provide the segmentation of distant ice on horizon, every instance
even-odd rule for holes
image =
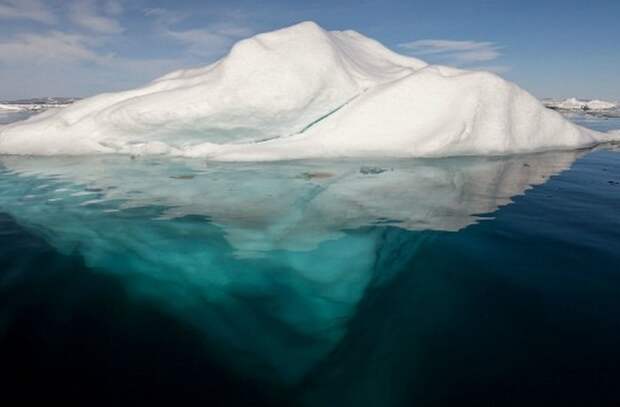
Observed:
[[[574,98],[562,99],[543,99],[543,104],[550,109],[556,110],[562,113],[576,113],[603,117],[616,118],[620,118],[620,103],[618,102],[605,101],[596,99],[592,100],[579,99],[572,97]]]
[[[109,153],[132,154],[159,154],[233,161],[247,161],[347,157],[435,157],[469,155],[498,155],[586,147],[618,137],[612,133],[599,133],[573,124],[556,112],[546,108],[534,97],[514,84],[488,72],[475,72],[428,64],[421,60],[397,54],[377,42],[354,31],[326,31],[311,21],[255,36],[237,43],[226,57],[206,67],[172,72],[136,90],[103,94],[79,101],[63,109],[47,111],[22,122],[0,127],[0,154],[43,155],[75,155]]]
[[[0,101],[0,113],[7,112],[41,112],[48,109],[66,107],[80,99],[77,98],[54,97],[47,97],[43,98],[36,98],[7,101]]]

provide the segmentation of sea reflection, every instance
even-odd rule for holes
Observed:
[[[336,239],[346,230],[376,225],[389,225],[410,230],[457,231],[477,221],[481,215],[490,214],[533,186],[544,183],[550,177],[568,168],[583,152],[572,151],[506,157],[399,160],[364,162],[348,160],[336,162],[328,161],[246,164],[212,163],[203,161],[106,157],[0,158],[5,174],[31,179],[37,183],[70,184],[60,189],[56,188],[52,199],[64,200],[63,207],[72,202],[82,207],[103,204],[107,213],[147,207],[160,207],[155,219],[168,220],[192,216],[203,216],[226,231],[226,238],[235,250],[243,254],[277,249],[292,250],[312,250],[325,240]],[[28,196],[31,202],[49,198],[48,191],[39,185]],[[91,211],[97,211],[101,206],[94,206]]]
[[[401,261],[385,262],[391,256],[414,257],[417,240],[425,239],[425,230],[456,232],[490,215],[517,195],[567,169],[584,152],[557,152],[509,157],[366,161],[357,160],[268,163],[214,163],[197,160],[108,156],[35,158],[0,157],[0,209],[34,232],[44,236],[61,253],[79,253],[90,267],[120,276],[131,295],[153,298],[165,309],[202,330],[210,347],[229,365],[246,374],[284,383],[295,383],[326,356],[346,334],[347,324],[369,287],[398,272]],[[396,244],[384,234],[394,228],[408,230],[408,245]]]

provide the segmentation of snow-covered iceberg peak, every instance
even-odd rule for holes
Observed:
[[[139,89],[100,95],[80,101],[60,111],[47,112],[22,122],[0,128],[0,153],[41,155],[111,153],[203,156],[216,160],[267,160],[318,157],[359,156],[437,156],[470,154],[498,154],[586,146],[610,137],[577,127],[543,106],[533,97],[516,86],[490,73],[471,72],[440,66],[431,66],[420,60],[396,54],[375,41],[353,31],[326,31],[311,21],[259,35],[238,42],[224,58],[207,67],[173,72]]]

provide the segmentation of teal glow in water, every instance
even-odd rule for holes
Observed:
[[[324,161],[263,164],[217,164],[196,160],[114,157],[0,158],[0,269],[0,352],[3,380],[12,389],[42,387],[57,397],[71,399],[99,394],[104,399],[189,399],[231,405],[431,405],[462,401],[497,402],[571,401],[608,402],[619,399],[615,384],[619,376],[620,300],[620,156],[612,148],[594,151],[560,152],[500,158],[462,158],[435,160]],[[79,383],[82,390],[68,391],[66,381]],[[37,399],[43,393],[20,393]]]

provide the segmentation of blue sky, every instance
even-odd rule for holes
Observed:
[[[376,39],[398,52],[410,54],[432,62],[476,69],[488,69],[516,82],[539,97],[576,97],[620,100],[620,0],[460,1],[371,0],[351,1],[214,1],[180,0],[175,1],[117,0],[0,0],[0,100],[39,96],[84,96],[138,86],[174,69],[204,65],[222,56],[237,39],[311,19],[328,29],[353,29]]]

